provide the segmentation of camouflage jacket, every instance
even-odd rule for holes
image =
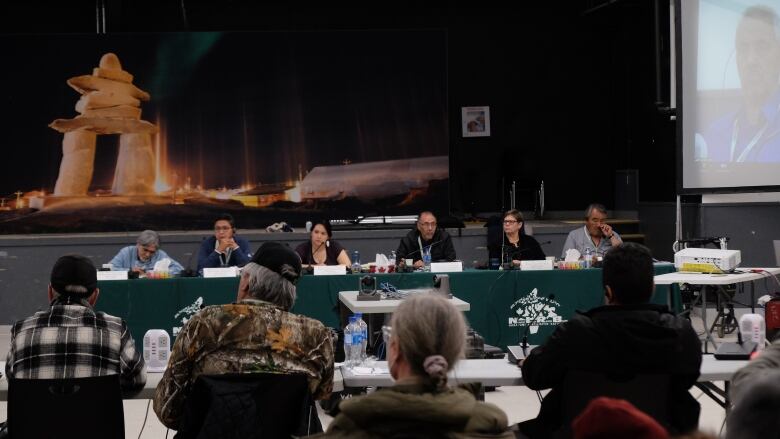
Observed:
[[[247,299],[238,303],[207,307],[188,320],[175,340],[167,368],[156,390],[154,401],[154,410],[163,424],[173,429],[177,428],[190,387],[200,374],[246,373],[259,372],[300,373],[308,376],[310,389],[316,399],[326,398],[331,392],[333,383],[334,363],[333,345],[329,330],[317,320],[287,312],[270,303],[257,300]]]

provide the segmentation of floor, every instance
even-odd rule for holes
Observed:
[[[497,405],[505,411],[511,424],[535,417],[539,409],[539,400],[537,394],[525,387],[499,387],[494,391],[486,393],[486,401]],[[157,420],[156,416],[151,408],[149,400],[124,400],[126,434],[126,438],[165,438],[168,433],[166,428]],[[723,408],[714,403],[711,399],[695,388],[690,391],[699,401],[701,405],[700,430],[717,433],[721,431],[725,413]],[[0,358],[5,358],[10,341],[9,327],[0,325]],[[325,428],[331,422],[331,417],[320,411],[320,418]],[[0,420],[4,420],[6,416],[6,402],[0,402]],[[696,329],[701,333],[701,318],[694,317],[693,322]],[[727,335],[723,340],[716,337],[716,341],[727,340],[735,340],[735,336]],[[711,310],[708,314],[710,322],[715,314]],[[174,432],[170,432],[168,437],[172,437]]]

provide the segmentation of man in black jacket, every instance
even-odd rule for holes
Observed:
[[[450,235],[444,230],[438,229],[436,217],[430,211],[424,211],[419,215],[415,230],[410,231],[400,242],[396,254],[396,264],[402,259],[413,259],[413,264],[415,268],[423,267],[422,254],[429,248],[432,261],[452,261],[456,259],[456,253]]]
[[[648,303],[654,291],[652,256],[647,248],[639,244],[627,243],[609,251],[605,256],[602,275],[607,305],[595,308],[585,313],[578,313],[570,320],[558,326],[545,344],[534,349],[521,365],[524,383],[533,390],[553,389],[544,399],[537,418],[520,424],[521,431],[529,437],[545,437],[562,426],[562,391],[561,386],[568,371],[574,370],[610,374],[666,374],[670,376],[668,395],[669,428],[678,434],[697,428],[700,408],[699,404],[688,391],[696,382],[700,372],[701,358],[701,344],[689,321],[671,313],[667,307]]]

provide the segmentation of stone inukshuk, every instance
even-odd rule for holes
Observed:
[[[151,137],[157,130],[156,125],[141,119],[140,101],[149,101],[150,95],[132,84],[133,76],[122,69],[118,57],[111,52],[102,56],[98,68],[94,68],[92,75],[84,75],[71,78],[66,82],[82,95],[75,107],[79,115],[72,119],[57,119],[48,126],[64,134],[63,145],[63,156],[54,192],[55,196],[85,196],[92,180],[97,134],[120,134],[120,144],[112,188],[112,193],[120,195],[141,195],[153,193],[155,177],[155,163]]]

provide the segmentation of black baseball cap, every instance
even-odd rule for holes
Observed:
[[[60,257],[53,266],[50,279],[50,283],[53,289],[58,293],[62,295],[67,295],[86,296],[92,293],[97,286],[97,280],[96,269],[93,263],[90,259],[80,255],[72,254]]]
[[[300,256],[288,246],[280,243],[271,241],[263,243],[253,256],[252,262],[267,268],[283,276],[294,283],[300,275],[302,269]],[[295,276],[285,276],[282,272],[282,266],[286,264],[290,266],[295,270]],[[289,278],[294,277],[294,279]]]

